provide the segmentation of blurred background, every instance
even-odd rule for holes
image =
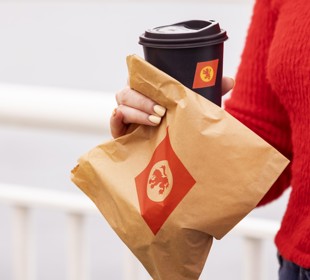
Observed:
[[[27,210],[27,229],[31,227],[30,234],[22,229],[17,233],[14,210],[14,206],[19,205],[14,199],[5,199],[7,190],[31,189],[30,193],[36,196],[35,190],[57,191],[79,196],[81,192],[70,181],[70,171],[75,165],[78,157],[93,147],[110,138],[107,128],[108,118],[114,107],[114,94],[126,84],[127,72],[125,61],[127,55],[135,53],[143,57],[142,48],[138,43],[138,36],[148,28],[193,19],[216,19],[228,33],[229,39],[225,44],[224,65],[224,75],[235,77],[253,6],[253,0],[165,1],[118,0],[110,1],[43,1],[9,1],[0,0],[0,191],[0,257],[0,279],[9,280],[45,280],[66,279],[113,280],[128,279],[128,273],[133,269],[127,265],[135,262],[124,246],[97,211],[83,218],[87,249],[81,251],[88,255],[88,277],[68,272],[66,266],[70,255],[66,250],[70,237],[67,233],[68,221],[66,213],[55,208],[35,207]],[[230,234],[220,241],[215,241],[201,279],[226,279],[237,280],[244,279],[244,243],[239,235]],[[31,253],[33,272],[28,275],[17,276],[19,267],[13,266],[23,259],[15,249],[17,235],[31,238]],[[276,251],[271,237],[263,242],[263,279],[276,279],[277,271]],[[276,202],[252,212],[250,216],[279,222],[285,209],[288,193]],[[150,279],[139,264],[135,269],[136,279]],[[53,117],[68,117],[72,116],[69,124]],[[75,116],[80,117],[76,122],[72,121]],[[88,125],[93,120],[94,126]]]

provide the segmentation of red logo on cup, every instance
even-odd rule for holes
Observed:
[[[205,62],[199,62],[197,63],[193,85],[193,89],[201,88],[214,86],[216,81],[217,72],[218,66],[218,59],[214,60]]]
[[[157,146],[149,163],[145,169],[137,176],[135,178],[136,186],[139,202],[141,215],[155,235],[156,235],[166,220],[196,182],[174,152],[170,142],[168,131],[167,134],[161,143]]]

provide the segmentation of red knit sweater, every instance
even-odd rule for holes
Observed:
[[[291,185],[292,189],[286,212],[282,221],[281,227],[275,239],[276,244],[281,255],[285,258],[305,268],[310,268],[310,0],[257,0],[247,38],[245,47],[236,79],[236,84],[230,99],[225,103],[227,111],[233,115],[275,147],[290,159],[291,163],[261,202],[260,205],[267,203],[280,196],[285,189]]]

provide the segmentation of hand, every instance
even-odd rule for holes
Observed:
[[[110,127],[112,136],[116,138],[126,134],[129,124],[133,123],[145,125],[156,126],[161,122],[161,118],[165,115],[166,109],[138,92],[131,89],[127,86],[116,94],[116,99],[118,106],[114,111],[110,119]],[[222,82],[222,96],[228,92],[233,88],[234,84],[233,78],[223,77]]]

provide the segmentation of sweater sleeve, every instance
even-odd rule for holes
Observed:
[[[230,98],[225,103],[225,109],[231,114],[264,139],[291,160],[292,154],[291,135],[288,115],[284,108],[271,88],[267,78],[267,67],[269,48],[272,41],[274,31],[277,20],[277,13],[271,9],[272,0],[257,0],[254,9],[244,49],[241,58],[241,63],[238,70],[236,78],[236,84]],[[290,164],[258,205],[265,204],[279,197],[290,184]]]

